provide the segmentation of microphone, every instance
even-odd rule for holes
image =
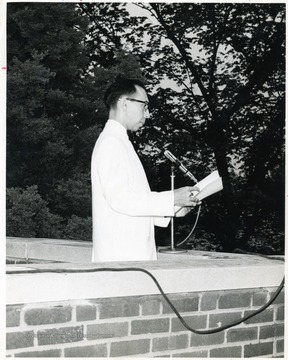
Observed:
[[[164,154],[172,163],[176,164],[181,171],[192,180],[196,183],[198,183],[197,179],[196,179],[190,171],[170,152],[171,151],[165,150]]]

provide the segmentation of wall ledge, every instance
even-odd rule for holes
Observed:
[[[91,243],[78,241],[41,239],[19,239],[7,238],[7,257],[16,256],[11,249],[16,246],[19,255],[19,248],[25,251],[29,248],[31,253],[36,259],[46,253],[45,260],[56,261],[53,253],[59,253],[63,251],[66,255],[63,260],[67,260],[71,254],[84,262],[42,263],[14,265],[6,265],[6,290],[6,304],[15,304],[83,299],[146,295],[159,294],[159,290],[151,278],[141,271],[118,272],[108,271],[99,271],[99,269],[107,268],[111,269],[140,268],[149,271],[157,280],[165,293],[182,293],[189,292],[274,287],[280,284],[284,275],[284,262],[272,258],[270,259],[254,255],[250,255],[196,251],[192,250],[183,254],[172,254],[158,253],[158,261],[136,262],[121,262],[91,263],[87,254],[91,254]],[[54,249],[51,254],[48,248]]]

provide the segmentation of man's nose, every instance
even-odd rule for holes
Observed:
[[[144,115],[145,119],[146,119],[150,118],[150,114],[149,109],[146,109]]]

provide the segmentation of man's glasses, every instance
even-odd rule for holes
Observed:
[[[144,110],[147,111],[148,109],[149,102],[148,101],[144,101],[132,98],[125,98],[128,100],[134,102],[143,103],[144,105]]]

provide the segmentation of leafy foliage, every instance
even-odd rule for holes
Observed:
[[[251,236],[260,236],[260,229],[270,219],[281,218],[277,226],[271,224],[270,229],[283,235],[284,223],[284,150],[284,67],[285,7],[280,4],[160,4],[152,3],[138,5],[151,13],[158,22],[146,24],[146,30],[150,37],[148,48],[155,48],[155,56],[151,58],[148,67],[146,58],[145,69],[154,69],[145,73],[149,81],[152,76],[162,80],[156,92],[158,102],[154,117],[162,124],[156,129],[164,135],[161,145],[155,138],[154,151],[157,143],[160,149],[169,144],[173,152],[184,159],[194,159],[187,164],[200,179],[214,167],[217,167],[223,179],[224,189],[219,197],[205,202],[202,217],[207,224],[206,231],[212,231],[213,227],[210,220],[214,217],[218,225],[215,234],[223,249],[230,251],[237,247],[249,247]],[[173,88],[162,89],[167,78],[174,83]],[[279,247],[283,252],[284,237],[279,236]],[[147,139],[151,139],[150,129],[146,130]],[[143,35],[143,29],[139,29],[139,36]]]
[[[49,209],[48,202],[42,199],[38,192],[37,186],[33,185],[24,190],[20,188],[11,188],[7,190],[7,222],[6,226],[8,235],[18,237],[46,237],[57,238],[61,237],[61,233],[62,227],[61,223],[62,219],[59,215],[52,214]]]
[[[161,191],[170,187],[170,165],[163,155],[163,149],[169,148],[193,173],[199,180],[217,167],[224,182],[224,191],[205,200],[197,228],[189,241],[191,248],[231,251],[238,247],[266,252],[284,252],[284,131],[285,67],[285,4],[217,3],[102,3],[61,4],[37,3],[10,3],[8,7],[8,42],[7,187],[27,189],[35,185],[47,208],[61,220],[62,228],[60,237],[88,239],[91,234],[91,209],[90,162],[93,146],[107,118],[107,112],[102,101],[103,94],[112,79],[119,73],[145,80],[150,94],[150,118],[145,127],[131,137],[144,165],[153,190]],[[193,213],[177,222],[176,238],[182,239],[193,225]],[[157,229],[157,243],[168,242],[169,230]],[[181,175],[176,172],[175,187],[191,184]],[[10,226],[6,232],[15,233]],[[37,232],[31,229],[31,237]]]
[[[74,215],[72,215],[69,219],[65,228],[63,235],[65,239],[78,240],[87,240],[87,241],[91,240],[92,236],[92,218],[90,217],[85,217],[85,218]]]
[[[85,186],[85,182],[90,173],[90,160],[86,154],[91,154],[96,139],[100,131],[95,110],[95,91],[91,77],[84,77],[90,60],[83,44],[87,20],[79,15],[71,4],[54,4],[50,3],[36,4],[12,4],[8,5],[8,70],[7,109],[7,180],[8,190],[14,187],[31,189],[36,185],[39,197],[45,201],[46,207],[61,220],[61,227],[55,226],[55,237],[61,238],[65,236],[65,224],[69,224],[71,216],[91,216],[90,184]],[[52,236],[53,231],[44,227],[42,231],[34,229],[31,223],[27,221],[25,236]],[[7,227],[7,234],[17,236],[17,228]],[[85,173],[83,183],[79,184],[79,173]],[[82,138],[90,127],[90,131],[85,142]],[[18,236],[23,236],[23,231],[18,227]],[[15,213],[10,211],[6,214],[13,217]],[[67,188],[75,192],[67,195]],[[32,196],[30,207],[35,206]]]

